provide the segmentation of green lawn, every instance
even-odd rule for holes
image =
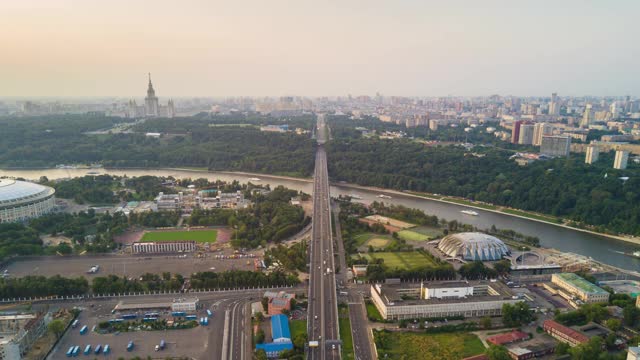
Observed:
[[[194,241],[202,243],[206,243],[207,242],[212,243],[216,241],[217,237],[217,230],[204,230],[202,231],[170,231],[148,232],[145,233],[142,238],[142,241],[154,241],[158,242],[169,241]]]
[[[339,324],[340,338],[342,341],[342,358],[347,360],[351,359],[355,359],[351,329],[350,323],[350,319],[348,318],[339,318]]]
[[[419,333],[374,331],[377,345],[383,345],[378,347],[378,353],[380,358],[403,359],[421,359],[425,358],[425,354],[429,354],[429,360],[439,360],[460,359],[480,354],[484,352],[485,348],[477,336],[470,333],[453,333],[431,334]]]
[[[354,257],[361,256],[367,258],[370,262],[376,259],[383,259],[385,265],[386,265],[391,269],[396,268],[409,270],[429,266],[434,266],[436,265],[431,258],[420,252],[414,251],[412,252],[385,252],[365,253],[358,255],[354,255]]]
[[[376,307],[371,301],[367,301],[366,304],[367,317],[372,320],[380,322],[384,321],[380,313]]]
[[[374,249],[381,249],[392,244],[395,240],[391,236],[383,234],[377,234],[368,232],[355,236],[355,240],[357,244],[363,251],[371,245]]]
[[[431,239],[426,235],[410,230],[403,230],[398,232],[398,236],[402,239],[406,240],[407,241],[426,241]]]
[[[410,230],[417,233],[428,236],[431,239],[435,239],[443,236],[443,230],[437,227],[425,226],[418,226],[416,227],[410,229]]]
[[[306,336],[307,332],[307,321],[305,320],[291,320],[290,323],[291,338],[293,339],[297,337],[296,336],[301,334]]]

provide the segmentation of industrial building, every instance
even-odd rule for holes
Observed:
[[[573,347],[589,341],[589,337],[575,330],[565,326],[553,320],[544,320],[543,327],[544,331],[556,339],[560,341],[568,344]]]
[[[608,292],[577,275],[573,273],[559,273],[552,275],[551,283],[563,290],[564,290],[583,302],[588,303],[595,303],[608,302],[609,298],[609,294]]]
[[[147,254],[170,253],[179,253],[194,252],[196,249],[196,241],[170,241],[165,242],[137,242],[132,244],[132,254]]]
[[[476,261],[485,261],[500,260],[504,256],[510,254],[510,250],[500,239],[483,233],[468,232],[466,233],[458,233],[445,236],[438,244],[438,249],[447,255],[453,258],[459,257],[465,260]]]
[[[293,349],[290,330],[287,316],[281,314],[279,315],[275,315],[271,317],[271,328],[272,342],[270,343],[256,344],[256,350],[264,350],[269,358],[277,358],[282,351]]]
[[[514,279],[532,281],[532,280],[543,281],[550,281],[553,274],[559,273],[562,271],[562,267],[559,265],[542,263],[544,264],[530,264],[532,265],[524,264],[511,264],[510,277]]]
[[[503,304],[513,304],[518,301],[504,284],[496,282],[443,281],[445,282],[386,284],[376,284],[371,286],[371,299],[384,319],[389,320],[459,316],[469,317],[486,316],[500,316]]]
[[[0,223],[5,223],[25,221],[52,212],[55,208],[55,190],[50,187],[28,182],[6,179],[0,179]]]
[[[50,314],[41,313],[36,314],[26,314],[6,315],[0,316],[0,360],[20,360],[31,348],[36,340],[46,333],[48,324],[51,320]]]

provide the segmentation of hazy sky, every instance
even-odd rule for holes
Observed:
[[[307,95],[369,94],[433,96],[442,95],[547,95],[553,91],[566,95],[640,95],[640,27],[637,23],[640,1],[572,1],[405,0],[295,0],[228,0],[0,0],[0,96],[99,96],[104,95],[143,96],[146,90],[146,74],[151,71],[158,96]]]

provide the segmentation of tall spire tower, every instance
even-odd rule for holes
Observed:
[[[145,97],[145,112],[147,117],[159,117],[159,104],[158,97],[156,97],[153,87],[150,73],[148,73],[149,79],[147,94],[147,97]]]

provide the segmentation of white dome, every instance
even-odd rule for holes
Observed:
[[[5,179],[0,179],[0,223],[20,221],[24,221],[47,213],[53,211],[55,204],[55,189],[45,186],[29,182]]]
[[[448,235],[441,240],[438,245],[439,249],[449,256],[454,257],[461,257],[466,260],[475,261],[475,260],[486,261],[499,260],[504,256],[510,253],[509,249],[500,239],[486,234],[480,233],[469,232],[467,233],[459,233]]]

